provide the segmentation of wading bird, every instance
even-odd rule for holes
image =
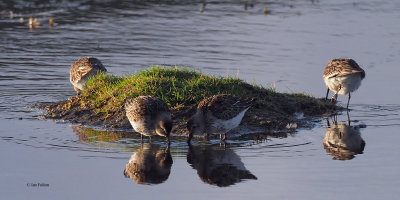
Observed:
[[[361,84],[361,82],[365,77],[365,72],[354,60],[350,59],[333,59],[326,66],[323,74],[323,78],[327,88],[326,101],[328,98],[329,90],[331,90],[335,93],[331,101],[336,102],[338,94],[344,95],[348,94],[348,99],[346,108],[348,109],[349,103],[351,97],[350,93],[358,89]]]
[[[226,94],[222,94],[209,97],[202,100],[199,104],[196,113],[188,120],[187,127],[189,131],[189,137],[187,142],[189,143],[194,135],[206,134],[206,138],[210,133],[215,134],[220,134],[221,141],[226,141],[226,133],[239,125],[245,113],[250,107],[255,100],[255,99],[246,98],[242,98],[231,95]],[[222,138],[222,134],[224,135]]]
[[[162,100],[156,97],[150,96],[140,96],[133,99],[126,99],[124,104],[127,117],[135,131],[140,133],[143,141],[143,135],[149,136],[151,142],[151,136],[158,135],[162,136],[167,138],[168,144],[170,141],[170,133],[172,129],[173,123],[171,119],[171,114],[168,105]]]

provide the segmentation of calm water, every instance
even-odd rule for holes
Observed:
[[[298,199],[393,199],[399,195],[400,137],[400,82],[398,78],[400,57],[400,2],[396,1],[249,1],[255,5],[247,9],[238,1],[209,1],[202,13],[198,12],[202,3],[193,1],[83,1],[37,4],[31,1],[0,1],[0,10],[8,10],[0,18],[0,161],[0,199],[103,199],[107,198],[130,199],[135,198],[192,199],[243,198]],[[78,58],[90,55],[98,57],[111,73],[118,75],[131,74],[152,64],[186,66],[199,69],[208,74],[236,76],[250,82],[277,89],[282,92],[305,92],[321,98],[326,90],[322,78],[323,68],[330,59],[337,57],[352,57],[365,69],[367,75],[359,90],[352,95],[350,117],[352,126],[339,125],[336,129],[328,127],[325,119],[317,120],[315,128],[299,130],[291,134],[270,135],[259,141],[230,141],[231,145],[224,149],[213,140],[211,144],[187,146],[183,139],[174,141],[168,150],[162,141],[154,141],[152,145],[140,145],[137,136],[127,133],[87,129],[66,123],[39,119],[41,112],[31,107],[34,103],[59,101],[75,95],[69,81],[69,65]],[[336,131],[340,132],[360,154],[340,150]],[[41,25],[30,30],[27,21],[30,15],[36,17]],[[130,177],[126,169],[136,164],[140,173]],[[338,124],[346,124],[347,118],[346,114],[338,116]],[[48,17],[54,17],[55,25],[49,28]],[[266,17],[263,13],[264,7],[271,11]],[[339,96],[340,103],[346,103],[346,97]],[[146,175],[146,169],[152,169],[151,176]],[[8,13],[13,9],[13,19]],[[328,139],[329,146],[322,144]],[[37,183],[46,184],[39,187]]]

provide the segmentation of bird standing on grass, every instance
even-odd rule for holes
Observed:
[[[106,68],[103,65],[97,58],[91,57],[84,57],[79,59],[72,64],[70,68],[70,80],[71,84],[74,86],[74,90],[79,94],[86,86],[86,82],[90,79],[88,78],[95,76],[99,73],[103,73],[107,72]]]
[[[348,109],[349,103],[351,97],[351,93],[358,89],[361,84],[361,82],[365,77],[365,71],[352,59],[333,59],[326,66],[323,74],[323,78],[327,88],[326,100],[328,99],[329,91],[330,89],[335,93],[331,101],[336,103],[338,94],[344,95],[348,94],[348,99],[346,108]]]

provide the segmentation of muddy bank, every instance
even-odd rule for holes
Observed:
[[[239,129],[246,129],[252,131],[270,132],[277,131],[293,131],[297,128],[308,127],[313,124],[309,120],[313,118],[331,114],[341,110],[341,108],[333,104],[325,102],[320,99],[305,102],[296,100],[283,102],[278,99],[274,106],[269,106],[257,103],[250,108],[243,119]],[[102,113],[98,113],[92,108],[79,96],[75,96],[63,101],[36,105],[41,109],[45,109],[46,113],[43,117],[46,119],[57,119],[66,121],[71,123],[89,126],[101,127],[105,129],[114,129],[132,131],[132,128],[125,114],[125,111],[122,107],[115,112]],[[187,120],[195,113],[196,105],[189,106],[171,107],[172,116],[174,123],[173,135],[187,135],[186,124]]]

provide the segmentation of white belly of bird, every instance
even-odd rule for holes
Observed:
[[[348,92],[353,92],[358,89],[361,84],[361,75],[359,74],[349,74],[351,75],[336,77],[328,78],[324,78],[325,83],[328,88],[336,93],[344,95],[350,93]]]
[[[76,81],[76,83],[75,81],[73,85],[77,88],[81,90],[83,90],[85,86],[86,82],[87,81]]]
[[[130,123],[132,126],[134,130],[134,131],[146,136],[152,136],[156,134],[153,133],[145,127],[141,121],[136,122],[132,121],[130,121]]]
[[[216,119],[212,125],[212,129],[216,134],[225,133],[237,127],[240,123],[245,113],[249,108],[247,108],[238,114],[238,115],[231,119],[227,120]]]

